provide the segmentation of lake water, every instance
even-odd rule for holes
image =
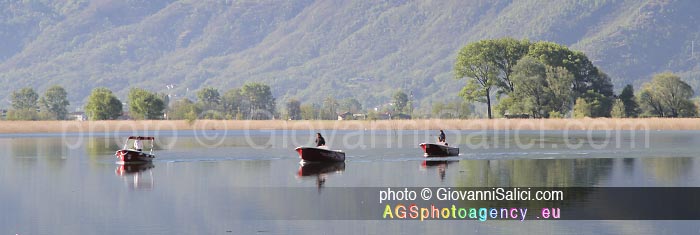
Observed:
[[[25,134],[0,136],[0,234],[381,234],[422,234],[426,233],[497,234],[700,234],[700,223],[692,221],[423,221],[341,220],[310,220],[300,210],[323,211],[315,201],[322,198],[347,207],[360,202],[332,197],[334,188],[377,187],[531,187],[546,186],[569,187],[700,187],[700,132],[651,131],[647,132],[562,132],[558,131],[484,132],[448,132],[448,142],[461,148],[461,156],[427,162],[417,144],[434,140],[434,134],[423,131],[323,131],[329,146],[347,151],[345,164],[301,166],[294,146],[312,144],[314,135],[309,131],[182,131],[178,132],[147,132],[138,134],[156,136],[156,159],[151,165],[123,166],[115,164],[114,152],[131,133],[65,134]],[[302,197],[285,190],[313,190],[315,197]],[[262,195],[254,195],[250,188],[257,188]],[[302,217],[289,216],[298,212]]]

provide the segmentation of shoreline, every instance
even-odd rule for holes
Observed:
[[[98,121],[0,121],[0,133],[5,134],[31,133],[104,132],[139,131],[220,130],[437,130],[441,129],[450,130],[590,130],[700,130],[700,118],[586,118],[582,119],[462,119],[380,120],[373,121],[367,120],[300,120],[296,121],[278,120],[197,120],[191,124],[184,120],[120,120]]]

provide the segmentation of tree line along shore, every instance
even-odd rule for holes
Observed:
[[[68,113],[69,104],[67,91],[62,86],[53,86],[47,89],[41,97],[32,87],[26,87],[11,93],[11,109],[2,112],[5,120],[186,120],[191,125],[196,120],[355,120],[410,119],[473,119],[485,118],[552,119],[574,119],[578,118],[697,117],[700,101],[695,96],[693,88],[675,74],[668,72],[656,74],[635,93],[633,85],[627,85],[616,95],[610,78],[590,61],[585,54],[552,42],[520,40],[509,38],[476,41],[468,44],[458,51],[453,70],[455,79],[466,80],[465,85],[458,94],[441,94],[447,100],[458,98],[456,102],[434,102],[429,110],[415,108],[412,91],[396,90],[389,103],[371,108],[366,107],[355,97],[339,97],[329,96],[323,99],[304,103],[293,97],[285,99],[284,107],[279,107],[269,85],[253,82],[246,83],[242,86],[223,91],[213,87],[204,87],[196,92],[196,97],[175,97],[165,93],[158,93],[135,87],[130,89],[124,103],[109,88],[99,87],[92,90],[81,112]],[[486,106],[484,113],[478,113],[478,107],[482,104]]]
[[[289,130],[308,131],[331,130],[366,131],[390,132],[402,130],[431,131],[442,129],[449,131],[463,130],[468,131],[504,131],[511,130],[515,131],[548,130],[577,131],[634,131],[683,130],[700,130],[700,120],[691,118],[586,118],[582,119],[470,119],[466,120],[452,119],[389,120],[351,120],[347,121],[315,120],[300,120],[296,121],[284,120],[198,120],[191,122],[184,120],[115,120],[93,121],[10,121],[0,122],[0,133],[8,134],[25,133],[99,133],[122,132],[140,133],[152,131],[197,131],[274,130]]]

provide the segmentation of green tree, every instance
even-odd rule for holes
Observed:
[[[300,106],[301,118],[304,120],[316,120],[319,115],[319,111],[316,105],[310,104],[305,104]]]
[[[398,113],[400,113],[404,112],[408,102],[409,101],[408,99],[408,95],[401,91],[397,91],[393,96],[393,102],[395,109],[394,111]]]
[[[22,110],[24,109],[33,110],[36,112],[37,107],[37,102],[39,98],[38,94],[31,88],[23,88],[18,91],[14,91],[11,96],[12,102],[12,108],[16,110]]]
[[[615,118],[623,118],[627,117],[625,111],[626,111],[624,103],[621,99],[615,99],[615,102],[614,100],[612,108],[611,112],[611,116]]]
[[[592,115],[591,109],[591,105],[583,98],[577,98],[574,107],[574,118],[578,118],[591,117]]]
[[[610,114],[612,106],[612,101],[613,101],[612,97],[607,97],[603,95],[592,90],[589,91],[581,95],[581,98],[584,98],[590,107],[591,112],[589,117],[610,117]]]
[[[159,119],[163,117],[163,113],[165,109],[165,102],[158,95],[143,89],[139,88],[132,88],[128,95],[129,104],[129,108],[131,116],[137,119]]]
[[[110,120],[117,119],[122,113],[122,104],[120,100],[113,94],[111,90],[101,87],[93,89],[93,90],[88,98],[88,101],[85,108],[87,116],[92,120]]]
[[[469,118],[471,110],[470,104],[468,102],[461,100],[463,101],[455,101],[443,103],[441,102],[437,102],[433,103],[432,108],[432,117],[442,119],[465,119]]]
[[[488,50],[493,45],[487,41],[478,41],[467,45],[460,50],[457,56],[454,68],[455,78],[458,79],[467,78],[468,81],[465,87],[458,94],[468,101],[471,102],[477,101],[487,104],[488,119],[492,118],[491,98],[493,86],[497,84],[498,67],[489,53],[483,53]]]
[[[488,52],[491,56],[487,56],[492,59],[499,71],[499,79],[496,84],[497,86],[501,88],[501,93],[509,93],[514,91],[514,85],[511,79],[513,68],[517,63],[521,59],[528,53],[530,42],[527,40],[523,40],[519,41],[512,38],[500,38],[502,39],[488,40],[492,46],[486,47],[490,49]]]
[[[550,94],[551,99],[549,104],[551,111],[557,112],[560,116],[569,112],[571,108],[575,94],[572,88],[574,80],[574,76],[566,69],[562,67],[558,67],[546,66],[546,77],[548,88],[551,93]]]
[[[560,114],[567,113],[570,109],[570,105],[573,95],[571,88],[573,80],[573,76],[564,68],[560,67],[555,68],[547,65],[540,61],[529,56],[524,56],[513,68],[513,74],[511,80],[516,89],[508,97],[501,99],[499,104],[496,107],[497,113],[502,116],[508,113],[512,115],[527,114],[532,117],[539,118],[544,118],[549,117],[549,113],[556,112]]]
[[[342,110],[348,112],[355,114],[356,113],[360,113],[362,110],[362,106],[360,102],[357,99],[353,98],[348,98],[343,101],[341,105]]]
[[[224,114],[233,117],[239,116],[245,109],[241,107],[243,107],[243,97],[241,93],[241,88],[235,88],[229,90],[225,92],[221,99],[221,103],[223,110],[222,110]]]
[[[697,115],[697,111],[695,105],[690,99],[694,94],[692,87],[683,81],[676,75],[672,73],[662,73],[654,76],[651,82],[643,85],[640,95],[640,103],[647,115],[663,117],[688,117]]]
[[[187,120],[192,122],[197,119],[198,115],[200,111],[195,103],[190,100],[185,98],[186,99],[178,100],[173,102],[170,108],[169,118],[176,120]]]
[[[336,120],[337,118],[337,109],[339,105],[336,99],[331,96],[328,96],[323,102],[323,106],[320,111],[321,119],[326,120]]]
[[[634,90],[632,85],[628,84],[623,89],[618,97],[623,102],[625,109],[625,117],[637,117],[639,114],[639,106],[636,100],[637,100],[634,94]]]
[[[606,97],[611,97],[613,93],[611,80],[607,75],[603,73],[595,66],[591,62],[584,53],[577,51],[572,51],[565,46],[550,42],[535,42],[530,45],[528,55],[533,57],[552,67],[561,67],[565,68],[574,76],[573,89],[577,96],[586,93],[591,90]]]
[[[293,120],[300,120],[302,116],[301,108],[301,104],[298,100],[294,99],[292,99],[287,102],[287,111],[288,119]]]
[[[249,119],[259,120],[264,119],[269,119],[274,118],[275,110],[275,99],[272,94],[270,87],[268,85],[259,83],[246,83],[241,89],[242,96],[248,104]]]
[[[539,61],[531,57],[525,57],[520,60],[514,68],[514,72],[512,78],[513,85],[517,88],[511,94],[516,104],[522,107],[533,117],[538,118],[545,117],[548,115],[549,111],[547,107],[549,104],[552,96],[551,91],[548,87],[546,75],[547,70],[545,65]]]
[[[221,97],[219,92],[218,89],[211,87],[205,87],[198,91],[197,94],[198,101],[202,107],[204,111],[217,109],[219,104],[221,103]]]
[[[7,112],[6,117],[7,120],[40,120],[41,118],[38,112],[37,113],[35,109],[22,109],[18,110],[14,109],[12,109]]]
[[[664,117],[666,112],[664,107],[659,98],[655,93],[655,92],[651,87],[651,83],[645,83],[643,85],[638,98],[641,110],[643,111],[642,116]]]
[[[44,94],[42,98],[40,98],[39,103],[40,103],[42,112],[47,112],[52,119],[61,120],[65,120],[68,113],[67,108],[70,103],[67,98],[67,93],[63,87],[57,85],[49,88]]]

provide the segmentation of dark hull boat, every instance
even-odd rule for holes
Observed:
[[[455,156],[459,155],[459,148],[455,147],[447,146],[442,144],[422,143],[420,145],[424,152],[424,156],[427,157],[438,157]]]
[[[119,163],[128,164],[138,164],[152,162],[152,161],[155,157],[154,155],[140,151],[133,150],[129,149],[121,149],[123,150],[118,150],[115,154],[119,160],[118,161]]]
[[[153,153],[154,141],[154,137],[131,136],[127,138],[127,139],[122,149],[116,151],[115,155],[118,159],[117,163],[122,164],[140,164],[152,162],[155,157]],[[150,151],[148,152],[142,151],[140,141],[145,141],[150,143]]]
[[[323,148],[311,147],[299,147],[295,149],[298,153],[301,159],[305,161],[312,162],[341,162],[345,161],[345,153],[341,151],[337,150],[331,150]]]

